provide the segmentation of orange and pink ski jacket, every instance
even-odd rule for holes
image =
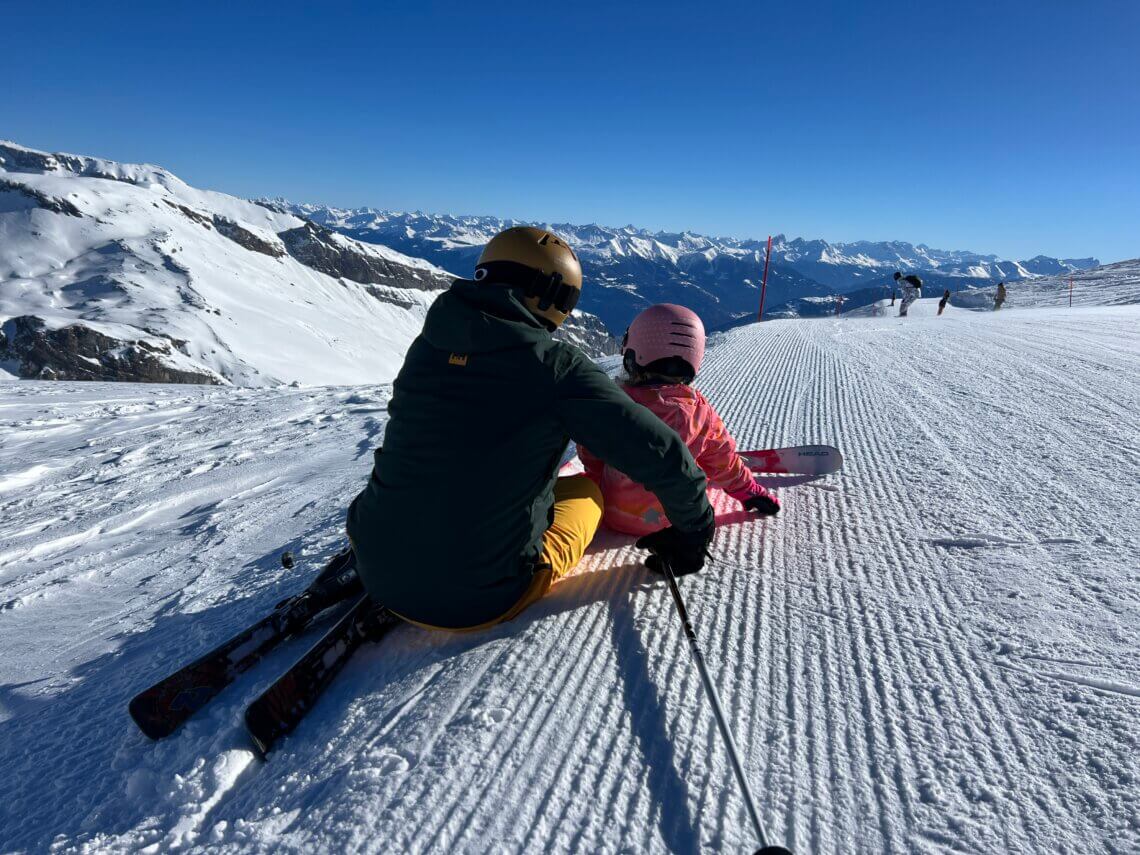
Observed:
[[[684,384],[638,385],[622,385],[631,398],[649,409],[677,433],[688,448],[699,467],[705,472],[709,487],[717,487],[742,503],[755,496],[768,493],[764,487],[757,484],[751,472],[737,453],[736,444],[716,411],[698,391]],[[605,464],[580,444],[578,452],[588,476],[598,484],[604,496],[604,523],[612,529],[629,534],[640,535],[651,533],[670,525],[661,505],[653,494],[621,472]]]

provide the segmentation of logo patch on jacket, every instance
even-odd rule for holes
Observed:
[[[451,353],[448,362],[449,365],[461,366],[462,367],[467,365],[468,361],[468,354],[461,354]]]

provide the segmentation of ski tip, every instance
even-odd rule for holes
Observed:
[[[269,758],[269,752],[272,748],[272,744],[263,744],[259,738],[250,732],[249,734],[254,753],[258,759],[266,763]]]
[[[177,723],[172,725],[170,721],[156,714],[153,702],[145,692],[132,699],[128,707],[130,716],[142,733],[152,740],[159,740],[173,733],[177,727]]]
[[[281,733],[280,722],[265,711],[259,703],[255,702],[246,709],[244,716],[245,727],[260,758],[264,760],[268,759],[268,754],[272,748],[276,739]]]

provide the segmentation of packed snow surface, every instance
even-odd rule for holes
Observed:
[[[664,585],[645,570],[629,538],[601,534],[577,573],[515,622],[473,635],[443,635],[405,626],[356,655],[302,725],[262,763],[241,727],[241,710],[305,648],[304,639],[286,644],[168,739],[151,743],[134,728],[125,709],[130,696],[252,621],[305,583],[341,543],[344,506],[364,482],[384,428],[389,387],[284,389],[6,382],[0,397],[0,851],[462,851],[747,852],[754,846],[741,800]],[[681,582],[768,827],[797,852],[1140,852],[1140,437],[1140,310],[1138,306],[763,323],[714,337],[700,383],[745,448],[817,442],[841,445],[848,463],[842,476],[784,492],[785,511],[774,520],[751,519],[722,496],[710,568]],[[479,485],[464,483],[458,454],[455,486],[432,508],[445,538],[449,514],[478,512]],[[292,571],[277,564],[285,548],[299,557]]]

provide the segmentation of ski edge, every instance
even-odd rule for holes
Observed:
[[[246,708],[243,718],[244,725],[259,756],[266,761],[277,741],[293,732],[315,705],[328,686],[360,646],[367,642],[379,641],[401,622],[397,616],[385,610],[383,621],[370,630],[361,624],[375,605],[366,594],[353,603],[348,612]],[[331,662],[324,662],[325,669],[315,682],[315,688],[299,706],[296,701],[289,707],[287,718],[276,715],[269,709],[284,686],[309,667],[327,658],[328,651],[339,644],[344,644]]]
[[[136,694],[128,704],[129,715],[143,734],[154,741],[168,737],[228,688],[239,676],[254,667],[278,646],[307,628],[327,608],[333,608],[335,604],[314,608],[307,599],[310,589],[304,589],[281,603],[267,615]],[[343,573],[352,552],[346,549],[334,554],[317,576],[330,572]],[[267,633],[265,637],[236,661],[225,661],[236,651],[249,646],[261,632]],[[162,715],[155,714],[155,707],[171,692],[174,699],[167,699]],[[213,678],[193,679],[195,674],[214,672]],[[172,700],[180,701],[176,709]]]
[[[792,474],[786,475],[769,473],[761,469],[752,469],[755,481],[766,488],[773,489],[803,485],[820,480],[833,473],[813,474]]]
[[[127,711],[144,736],[156,741],[168,737],[233,683],[236,677],[251,667],[284,638],[281,630],[273,625],[280,616],[270,614],[137,694],[129,702]],[[221,665],[221,660],[246,644],[261,631],[268,631],[267,638],[238,662]],[[165,721],[160,721],[149,708],[167,693],[176,691],[182,700],[179,709],[167,704]],[[190,674],[213,665],[222,675],[221,679],[210,683],[200,682],[191,685]],[[192,693],[197,697],[188,697]]]
[[[738,453],[752,471],[775,474],[820,476],[841,471],[844,462],[842,453],[837,447],[826,445],[805,445],[780,448],[742,451]],[[780,458],[792,458],[787,460]]]

